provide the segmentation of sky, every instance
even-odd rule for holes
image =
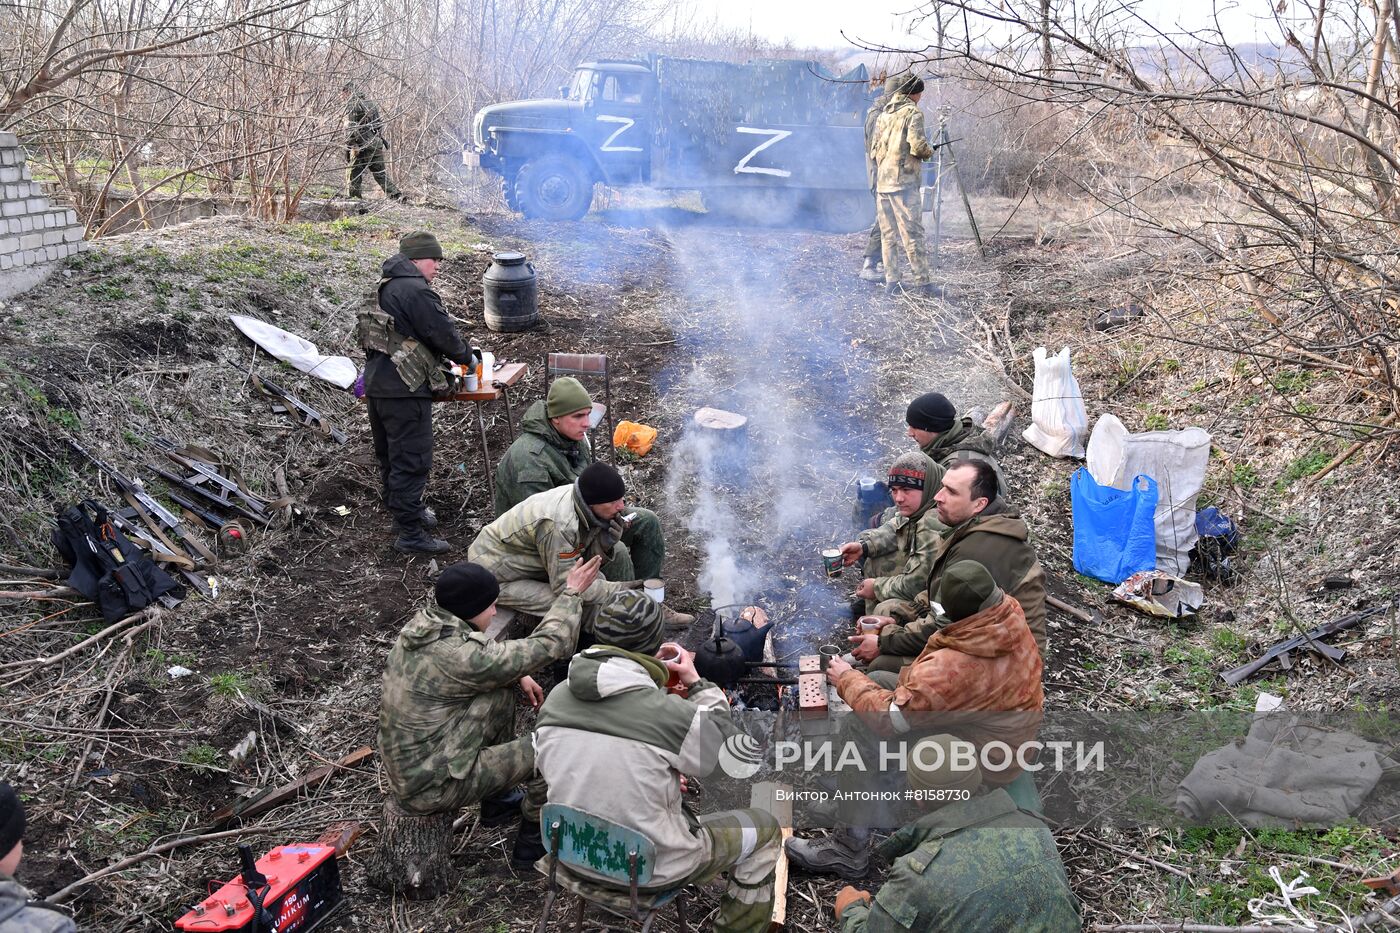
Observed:
[[[756,36],[778,42],[790,39],[795,45],[828,48],[846,47],[849,39],[861,40],[863,44],[919,49],[925,45],[917,29],[912,37],[908,28],[909,11],[918,8],[918,0],[862,0],[855,2],[820,0],[687,0],[695,15],[702,20],[712,17],[729,27],[750,29]],[[1142,0],[1136,7],[1141,15],[1166,32],[1177,31],[1177,27],[1201,30],[1211,23],[1213,6],[1218,5],[1220,22],[1227,39],[1233,43],[1274,42],[1277,31],[1272,22],[1270,0]]]

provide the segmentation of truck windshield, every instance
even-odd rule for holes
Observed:
[[[596,77],[596,72],[586,69],[575,71],[568,92],[567,99],[581,101],[586,100],[589,96]]]

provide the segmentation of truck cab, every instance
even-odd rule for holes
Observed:
[[[561,99],[538,99],[490,105],[477,113],[473,128],[472,150],[464,155],[464,160],[501,175],[507,205],[529,217],[566,221],[582,217],[591,203],[594,184],[599,182],[618,187],[648,183],[651,175],[656,79],[651,69],[642,62],[601,60],[581,63]]]

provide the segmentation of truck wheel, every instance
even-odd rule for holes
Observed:
[[[874,198],[867,190],[844,190],[818,189],[810,192],[805,206],[808,213],[822,230],[839,233],[850,233],[868,230],[876,218]]]
[[[518,170],[502,177],[502,192],[506,205],[511,211],[520,213],[520,203],[516,193],[516,181]]]
[[[550,220],[577,220],[585,215],[592,202],[594,184],[592,178],[569,156],[554,154],[527,161],[520,169],[515,178],[514,194],[519,209],[527,218]]]

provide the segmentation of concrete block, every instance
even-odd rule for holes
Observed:
[[[21,179],[25,181],[32,181],[33,177],[29,165],[21,163],[18,167],[21,173]]]
[[[84,232],[82,228],[74,226],[65,228],[61,231],[64,241],[69,243],[82,241]]]
[[[76,211],[72,209],[69,209],[65,211],[64,225],[74,225],[78,223]]]
[[[9,217],[15,217],[24,213],[26,206],[25,202],[13,201],[5,201],[0,204],[0,216]]]
[[[20,216],[20,224],[21,232],[31,232],[34,228],[34,220],[32,216],[26,215]]]
[[[0,255],[0,271],[6,271],[11,269],[14,265],[14,261],[12,257],[8,255]]]
[[[0,239],[0,254],[8,254],[14,252],[20,248],[19,237],[9,237]]]
[[[63,241],[62,232],[57,230],[50,229],[42,232],[42,241],[46,246],[58,244]]]
[[[43,246],[43,235],[40,233],[29,233],[21,236],[20,240],[21,248],[28,250]]]
[[[27,201],[28,209],[29,213],[34,214],[41,213],[49,209],[49,205],[47,199],[43,197],[30,197]]]
[[[58,226],[59,214],[55,211],[51,210],[42,215],[43,219],[43,226],[47,229],[51,229]]]
[[[23,160],[19,159],[15,150],[11,149],[0,149],[0,165],[6,166],[20,164]]]
[[[92,248],[92,242],[87,240],[80,240],[75,244],[78,248],[78,252],[85,252]]]
[[[17,136],[12,132],[0,131],[0,147],[19,147],[19,142]]]
[[[56,245],[49,245],[44,248],[46,256],[48,261],[56,261],[59,257],[59,247]]]
[[[17,166],[4,166],[0,168],[0,181],[7,184],[17,182],[24,178],[24,168]]]

